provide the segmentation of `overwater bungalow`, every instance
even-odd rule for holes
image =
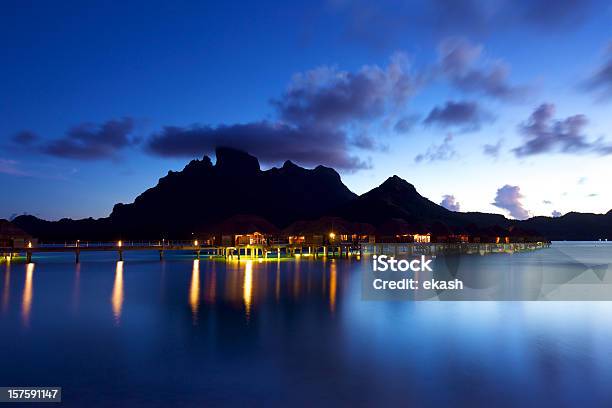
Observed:
[[[376,229],[376,242],[397,243],[431,243],[431,233],[423,226],[419,224],[411,224],[402,219],[395,218],[385,222]]]
[[[372,225],[365,223],[350,222],[339,217],[323,217],[316,220],[310,221],[298,221],[293,223],[282,231],[282,235],[286,238],[288,243],[292,245],[317,246],[332,244],[356,244],[366,242],[373,242],[375,230]]]
[[[37,244],[37,240],[7,220],[3,219],[0,219],[0,248],[25,248]]]
[[[268,221],[261,217],[252,215],[235,215],[215,225],[206,231],[200,234],[203,238],[205,244],[229,247],[238,246],[260,246],[268,244],[279,239],[280,233],[279,229]]]

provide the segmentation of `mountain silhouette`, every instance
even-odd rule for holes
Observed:
[[[180,172],[170,172],[159,180],[158,184],[142,193],[130,204],[117,203],[108,218],[48,221],[25,214],[14,219],[13,223],[35,237],[49,240],[56,239],[188,239],[198,232],[209,231],[220,225],[234,225],[223,221],[239,216],[249,221],[268,222],[279,230],[299,221],[315,220],[325,216],[337,217],[355,223],[365,223],[386,231],[412,229],[416,231],[443,231],[467,233],[488,230],[494,235],[503,230],[513,230],[515,235],[521,231],[539,235],[555,240],[579,240],[612,239],[612,210],[605,214],[570,213],[558,218],[536,217],[523,221],[511,220],[502,215],[476,212],[453,212],[420,195],[414,186],[396,175],[389,178],[379,186],[359,196],[349,190],[334,169],[322,166],[307,170],[287,160],[282,167],[262,171],[257,158],[241,151],[222,147],[216,149],[216,161],[214,165],[209,157],[192,161]]]
[[[287,160],[282,167],[262,171],[257,158],[233,148],[216,148],[216,161],[214,165],[209,157],[192,161],[180,172],[171,171],[153,187],[142,193],[130,204],[116,203],[109,218],[77,220],[64,219],[56,222],[48,222],[32,216],[19,216],[13,222],[35,236],[45,239],[114,239],[120,237],[155,239],[162,237],[171,238],[190,238],[194,232],[206,230],[211,226],[237,214],[252,214],[263,218],[281,229],[298,219],[313,219],[321,216],[331,209],[346,203],[357,197],[342,182],[339,174],[333,169],[322,166],[311,169],[304,169]]]

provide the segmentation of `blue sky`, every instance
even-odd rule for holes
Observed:
[[[209,154],[216,144],[243,146],[259,157],[264,168],[280,164],[286,158],[311,167],[319,163],[337,168],[346,184],[357,193],[365,192],[395,173],[414,184],[419,192],[439,204],[449,194],[459,210],[495,212],[520,218],[573,211],[606,212],[612,208],[612,195],[607,178],[612,172],[612,7],[608,2],[563,0],[503,1],[440,0],[424,2],[255,2],[251,3],[163,2],[1,2],[0,33],[3,61],[0,73],[0,218],[26,212],[50,219],[107,216],[116,202],[130,202],[169,170],[180,170],[190,159]]]

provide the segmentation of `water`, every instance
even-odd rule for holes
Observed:
[[[116,262],[114,253],[83,254],[80,266],[68,254],[34,258],[35,264],[12,263],[0,265],[0,386],[62,386],[65,407],[284,405],[303,406],[348,404],[360,406],[385,404],[419,407],[471,407],[555,406],[610,407],[612,398],[612,302],[387,302],[362,300],[361,271],[368,263],[355,260],[317,260],[309,259],[256,262],[193,261],[189,256],[168,257],[161,263],[155,253],[128,253],[124,263]],[[570,244],[569,249],[599,265],[612,260],[612,246],[593,252],[593,244]],[[470,258],[471,265],[480,259],[488,270],[516,255],[496,254]],[[524,263],[543,255],[534,253],[519,259]]]

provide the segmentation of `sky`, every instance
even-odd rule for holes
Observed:
[[[609,186],[612,155],[612,3],[598,0],[495,0],[367,1],[225,2],[3,1],[0,23],[0,219],[26,213],[48,219],[106,217],[116,202],[131,202],[170,170],[181,170],[191,159],[214,155],[215,146],[239,147],[258,157],[263,168],[281,165],[287,158],[308,168],[321,164],[337,169],[347,187],[362,194],[395,174],[412,183],[423,196],[452,210],[493,212],[520,219],[535,216],[560,216],[571,211],[604,213],[612,209],[612,190]]]

